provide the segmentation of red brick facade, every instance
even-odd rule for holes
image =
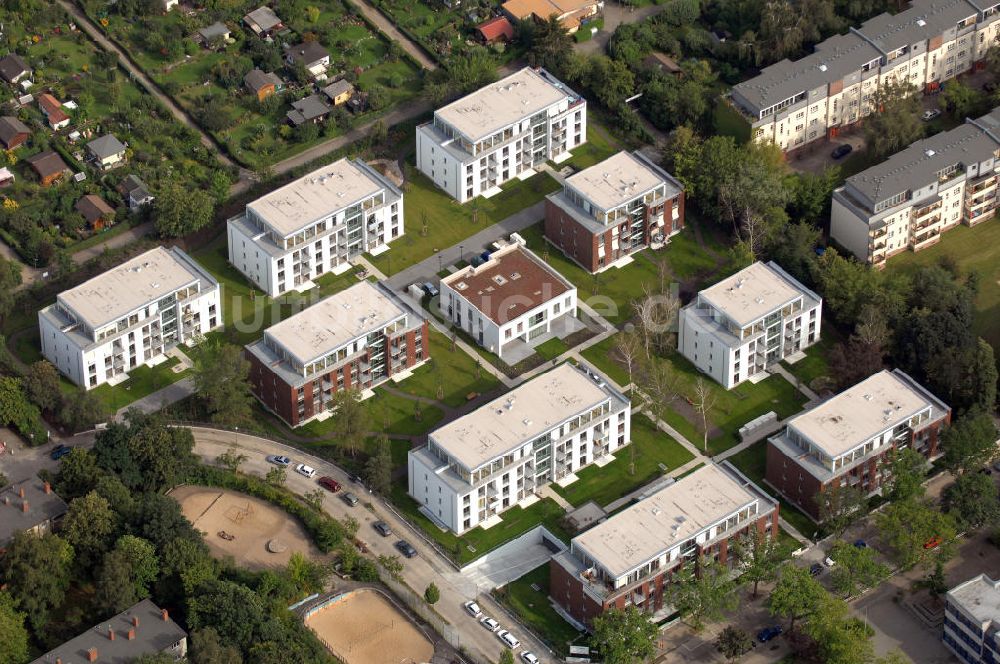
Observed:
[[[612,226],[600,233],[593,233],[551,199],[546,199],[544,230],[546,238],[566,255],[587,270],[593,273],[628,255],[630,251],[622,248],[612,251]],[[644,248],[650,244],[652,232],[648,219],[659,214],[664,214],[664,234],[669,235],[684,226],[684,212],[685,204],[684,193],[680,192],[675,198],[668,199],[663,203],[647,211],[647,221],[643,243]],[[598,239],[604,235],[605,256],[603,260],[599,258]],[[675,223],[672,219],[673,201],[677,201],[678,219]]]
[[[253,392],[266,408],[278,416],[292,427],[296,427],[316,415],[315,390],[321,389],[324,382],[332,385],[332,393],[345,389],[365,389],[373,386],[372,381],[352,383],[352,369],[356,368],[355,373],[362,376],[361,364],[369,360],[368,352],[352,359],[326,373],[303,378],[293,387],[269,366],[264,364],[253,352],[244,353],[250,363],[249,378]],[[386,348],[387,364],[390,360],[393,347],[398,347],[400,342],[406,340],[405,362],[390,372],[397,373],[429,358],[429,328],[426,320],[419,329],[411,329],[400,335],[387,339]],[[301,390],[303,408],[300,413],[298,403]],[[419,348],[416,342],[419,333],[420,339]]]

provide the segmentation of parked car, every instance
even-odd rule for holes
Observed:
[[[481,609],[475,601],[468,601],[464,603],[464,608],[474,617],[479,618],[482,613]]]
[[[485,616],[480,619],[480,624],[492,632],[496,632],[500,627],[499,623],[495,619]]]
[[[395,547],[407,558],[412,558],[418,556],[417,552],[411,544],[405,540],[400,540],[395,543]]]
[[[439,292],[437,288],[430,282],[425,282],[422,287],[425,293],[431,297],[436,297]]]
[[[829,556],[825,558],[823,562],[826,567],[830,567],[830,568],[834,567],[837,563]]]
[[[389,525],[383,521],[378,521],[373,524],[373,528],[383,537],[388,537],[392,535],[392,531]]]
[[[943,542],[942,538],[938,536],[935,536],[930,539],[924,543],[923,548],[928,550],[936,548]]]
[[[357,496],[351,492],[348,492],[342,495],[342,500],[350,506],[353,507],[358,505],[359,501]]]
[[[512,634],[508,631],[502,629],[495,632],[500,640],[511,649],[517,649],[520,645],[519,640]]]
[[[363,480],[360,475],[356,474],[351,474],[350,477],[351,481],[358,484],[363,484]]]
[[[328,476],[323,476],[318,480],[318,484],[324,488],[330,491],[335,493],[341,490],[342,487],[340,483]]]
[[[50,458],[54,460],[59,460],[71,452],[73,448],[71,446],[67,446],[63,444],[58,444],[50,453]]]
[[[309,478],[313,478],[316,474],[316,470],[310,466],[299,463],[295,468],[296,471],[304,476]]]
[[[757,640],[761,643],[766,643],[780,635],[783,631],[781,625],[775,625],[763,629],[757,633]]]
[[[921,119],[926,122],[930,121],[941,115],[941,111],[938,109],[930,109],[923,112],[921,116]]]
[[[856,548],[863,549],[868,547],[868,546],[865,540],[861,539],[857,539],[852,545]]]
[[[520,658],[527,664],[539,664],[540,660],[534,654],[529,651],[525,651],[521,653]]]
[[[853,147],[849,144],[843,144],[836,147],[831,153],[831,157],[834,159],[840,159],[848,155],[853,151]]]
[[[815,563],[810,566],[810,575],[814,577],[818,576],[822,573],[823,569],[823,565],[819,563]]]
[[[290,458],[286,456],[276,455],[269,455],[266,457],[266,461],[273,464],[281,467],[285,467],[289,466],[291,462]]]

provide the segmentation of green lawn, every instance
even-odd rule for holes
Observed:
[[[180,362],[177,358],[171,357],[165,361],[153,367],[140,365],[128,372],[129,376],[127,380],[115,386],[102,384],[91,391],[113,412],[135,401],[169,385],[189,375],[189,371],[175,372],[171,369]]]
[[[692,459],[693,455],[670,436],[656,428],[646,416],[634,416],[631,422],[631,444],[615,452],[615,460],[603,467],[589,466],[577,472],[578,480],[564,488],[553,483],[552,488],[576,507],[590,500],[604,506],[628,494],[673,469],[678,468]]]
[[[749,141],[751,132],[751,127],[748,121],[726,100],[720,97],[716,104],[714,115],[714,123],[717,134],[731,136],[736,139],[738,143],[745,143]]]
[[[780,516],[806,537],[812,537],[819,527],[808,516],[776,494],[773,489],[764,484],[764,480],[766,469],[766,439],[732,456],[727,459],[762,489],[774,498],[778,499],[780,504]]]
[[[414,370],[411,376],[394,385],[395,389],[414,395],[441,401],[447,405],[456,408],[466,403],[468,395],[475,393],[484,394],[496,389],[501,383],[483,367],[479,372],[481,377],[476,378],[477,366],[476,360],[457,347],[453,351],[450,339],[431,327],[429,339],[430,360],[424,365]],[[444,398],[438,400],[439,387]]]
[[[812,386],[813,381],[818,378],[830,376],[829,364],[828,359],[830,350],[836,342],[831,330],[827,330],[825,325],[820,340],[815,344],[804,350],[806,357],[793,364],[788,363],[783,361],[781,365],[807,386]]]
[[[578,171],[598,163],[617,153],[620,149],[602,128],[592,121],[588,121],[587,134],[587,142],[572,151],[572,157],[561,164],[553,165],[557,170],[565,166],[571,166]]]
[[[621,386],[625,386],[630,382],[628,372],[620,365],[612,360],[612,354],[618,341],[616,336],[612,335],[582,351],[581,355],[596,368]]]
[[[557,358],[570,349],[562,339],[557,337],[546,341],[535,347],[535,352],[540,356],[546,360],[552,360]]]
[[[556,612],[549,599],[549,564],[545,563],[520,578],[494,591],[500,600],[524,622],[546,641],[548,645],[562,655],[568,654],[568,646],[576,642],[582,635]]]

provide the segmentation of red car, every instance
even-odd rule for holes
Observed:
[[[318,479],[318,484],[324,488],[334,493],[340,491],[342,487],[337,481],[330,477],[325,476]]]
[[[926,549],[933,549],[937,547],[942,543],[942,539],[938,536],[934,536],[926,542],[924,543],[923,548]]]

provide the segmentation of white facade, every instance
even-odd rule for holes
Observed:
[[[192,344],[208,332],[223,325],[218,283],[181,250],[156,248],[57,296],[56,303],[38,312],[42,354],[74,383],[88,390],[106,382],[122,381],[131,369],[143,364],[154,364],[163,359],[165,351],[179,343]]]
[[[553,321],[565,315],[575,317],[577,309],[577,289],[521,244],[515,243],[492,253],[488,261],[478,266],[469,266],[440,281],[440,312],[457,326],[466,331],[483,347],[503,358],[504,349],[511,343],[522,342],[529,344],[552,331]]]
[[[958,585],[947,593],[945,607],[942,639],[945,645],[960,661],[970,664],[993,664],[1000,660],[1000,581],[996,581],[986,574],[981,574]]]
[[[487,522],[493,522],[506,510],[533,498],[539,487],[557,481],[630,443],[630,402],[589,370],[564,364],[525,383],[492,402],[430,433],[427,446],[408,452],[409,492],[429,518],[459,534]]]
[[[384,251],[388,243],[402,235],[404,226],[403,194],[393,183],[359,159],[354,161],[342,160],[319,169],[247,205],[244,214],[230,219],[227,225],[229,262],[268,295],[274,297],[293,290],[303,291],[314,286],[312,280],[326,273],[343,271],[362,253]]]
[[[820,337],[822,300],[774,263],[755,264],[701,292],[679,312],[678,350],[702,372],[729,389],[763,371],[770,365],[815,343]]]
[[[436,111],[432,122],[416,127],[416,167],[440,188],[462,204],[480,195],[495,193],[502,184],[516,177],[531,173],[536,166],[568,155],[568,151],[586,142],[586,101],[546,71],[526,68]]]

